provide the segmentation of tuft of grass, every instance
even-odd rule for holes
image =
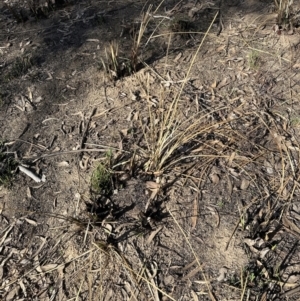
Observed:
[[[38,0],[29,0],[27,1],[18,1],[21,3],[4,3],[5,7],[7,8],[18,23],[23,23],[27,21],[31,16],[37,19],[41,19],[49,17],[50,12],[58,8],[67,4],[67,1],[61,0],[46,0],[42,1]]]
[[[119,47],[118,42],[114,41],[109,44],[109,47],[105,48],[105,59],[101,59],[102,65],[110,80],[117,80],[125,76],[129,76],[133,72],[132,65],[130,59],[122,58],[119,55]]]
[[[142,19],[138,33],[135,35],[132,48],[131,51],[131,64],[134,71],[137,71],[138,61],[138,57],[139,57],[142,39],[146,31],[148,25],[151,18],[151,15],[152,5],[149,5],[149,6],[146,12],[142,15]]]
[[[258,52],[255,50],[250,50],[248,57],[248,59],[249,67],[253,69],[257,69],[258,68],[260,64],[260,60],[261,60],[259,52]]]
[[[194,140],[204,134],[212,130],[215,125],[208,125],[204,122],[207,118],[207,116],[199,113],[185,119],[182,119],[180,112],[179,105],[181,95],[188,80],[189,75],[196,58],[213,24],[218,14],[216,14],[197,49],[187,72],[186,76],[182,82],[180,90],[171,103],[166,104],[162,95],[160,102],[159,101],[158,116],[152,109],[152,102],[148,99],[149,122],[149,126],[142,124],[147,149],[145,152],[147,159],[145,166],[145,171],[157,174],[161,174],[167,169],[186,158],[186,154],[191,151],[195,146]],[[146,88],[149,90],[149,83]]]
[[[15,61],[13,63],[12,67],[10,71],[6,76],[7,80],[9,80],[20,77],[26,74],[28,71],[33,65],[33,59],[30,57],[32,56],[26,55],[28,56],[17,57]]]
[[[291,125],[294,127],[299,127],[300,125],[300,117],[296,116],[295,116],[291,118]]]
[[[91,187],[92,191],[98,194],[109,194],[111,191],[111,175],[109,171],[105,166],[104,164],[100,163],[93,172],[91,179]]]
[[[97,166],[94,170],[91,177],[91,189],[93,193],[100,194],[109,195],[112,191],[112,181],[110,169],[111,161],[111,152],[108,152],[105,159],[103,163],[99,163]]]
[[[105,50],[105,58],[101,59],[102,65],[110,80],[117,80],[123,77],[129,76],[138,70],[140,52],[142,40],[146,31],[148,25],[151,18],[151,13],[152,5],[150,5],[148,9],[142,16],[142,18],[138,32],[133,34],[133,43],[131,49],[131,53],[128,58],[120,57],[119,52],[119,44],[115,41],[111,42]]]
[[[13,171],[17,168],[17,164],[14,159],[9,156],[6,152],[4,143],[1,140],[0,145],[0,186],[9,187],[11,186],[13,179]]]
[[[293,0],[274,0],[276,9],[278,14],[278,20],[277,20],[279,25],[286,24],[288,24],[291,16],[291,7],[293,3]]]

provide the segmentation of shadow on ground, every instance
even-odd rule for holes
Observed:
[[[89,69],[100,72],[102,65],[101,59],[104,55],[104,50],[108,45],[110,41],[117,40],[119,44],[120,55],[130,59],[134,33],[136,33],[142,13],[146,9],[144,1],[120,1],[116,2],[80,1],[67,1],[66,3],[44,13],[33,14],[26,8],[19,8],[17,3],[10,10],[3,3],[0,8],[0,16],[2,31],[0,35],[0,42],[4,52],[8,52],[1,63],[1,89],[0,93],[2,101],[2,119],[18,94],[26,95],[26,90],[31,86],[38,87],[39,93],[45,100],[38,105],[38,109],[33,108],[27,123],[15,138],[19,137],[34,128],[43,120],[58,110],[58,104],[74,98],[79,99],[85,98],[85,92],[90,89],[91,84],[88,78],[78,78],[72,81],[72,77]],[[218,2],[206,4],[202,4],[185,1],[179,3],[175,1],[165,1],[157,12],[157,16],[162,18],[166,16],[175,19],[171,22],[170,29],[177,31],[205,31],[220,6]],[[212,31],[217,34],[222,30],[221,26],[228,26],[232,12],[241,10],[241,14],[251,11],[260,13],[262,8],[271,7],[272,0],[267,4],[260,1],[251,1],[243,4],[239,1],[230,4],[225,1],[221,7],[221,19],[217,18]],[[143,50],[142,59],[152,63],[166,54],[167,48],[167,39],[157,39]],[[200,36],[187,35],[184,42],[176,43],[170,47],[169,51],[178,51],[196,44]],[[15,136],[10,133],[3,133],[4,138],[11,139]],[[16,19],[16,15],[26,16],[23,22]],[[160,5],[160,0],[152,3],[154,8]],[[146,39],[151,35],[151,31],[144,35]],[[98,83],[98,87],[102,85]]]

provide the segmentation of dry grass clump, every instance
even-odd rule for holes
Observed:
[[[5,7],[9,10],[17,22],[25,22],[32,16],[38,19],[47,17],[51,11],[66,4],[71,1],[65,0],[31,0],[27,1],[13,0],[5,0],[4,3]]]
[[[184,119],[182,119],[181,109],[179,106],[181,95],[186,84],[193,64],[206,37],[217,15],[216,13],[215,17],[202,40],[197,50],[191,63],[185,79],[183,81],[180,89],[174,98],[170,103],[165,100],[162,94],[160,99],[157,112],[153,112],[152,108],[152,104],[148,98],[149,125],[143,126],[144,135],[147,146],[147,151],[148,159],[145,165],[145,170],[156,174],[160,174],[177,163],[187,158],[186,154],[190,153],[198,144],[193,143],[196,139],[209,132],[216,125],[212,124],[203,127],[204,121],[206,121],[209,116],[200,112]],[[214,112],[216,113],[223,108],[219,108]]]
[[[130,60],[130,59],[125,58],[121,58],[119,54],[119,47],[118,42],[114,41],[109,44],[109,47],[105,49],[105,59],[101,59],[102,63],[102,65],[107,75],[110,80],[117,80],[125,76],[128,76],[132,74],[133,70],[132,64]]]
[[[117,80],[123,77],[129,76],[138,70],[140,62],[139,62],[142,43],[143,38],[148,25],[151,19],[151,15],[152,5],[149,6],[146,12],[142,14],[140,25],[138,31],[133,33],[133,39],[132,43],[131,52],[127,57],[121,57],[119,53],[119,45],[117,41],[112,41],[109,45],[105,50],[105,58],[101,59],[103,68],[107,74],[109,79],[113,80]]]
[[[289,21],[291,14],[293,2],[293,0],[274,0],[276,9],[278,14],[278,23],[281,24],[285,24],[289,23]]]

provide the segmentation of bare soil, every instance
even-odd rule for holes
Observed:
[[[296,17],[300,10],[299,4],[293,5],[293,24],[279,24],[273,1],[241,1],[200,3],[196,1],[152,1],[152,18],[142,40],[137,71],[112,81],[102,66],[110,43],[115,40],[119,46],[119,57],[131,60],[133,40],[149,4],[142,1],[65,1],[46,10],[32,11],[24,6],[19,20],[21,8],[16,1],[12,10],[0,3],[0,137],[7,149],[7,155],[45,181],[37,183],[18,169],[14,170],[12,185],[0,187],[0,300],[7,300],[300,300],[299,238],[300,234],[299,178],[300,72],[300,32]],[[177,121],[190,120],[190,116],[203,119],[203,131],[188,145],[183,145],[176,150],[161,173],[145,170],[149,140],[145,139],[151,124],[150,115],[160,116],[159,100],[164,99],[167,108],[181,89]],[[110,172],[110,182],[98,191],[92,189],[91,180],[98,164],[104,164]],[[207,30],[217,12],[221,12],[206,35]],[[194,56],[202,40],[204,41],[194,61]]]

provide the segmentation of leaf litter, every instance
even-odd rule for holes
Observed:
[[[285,56],[280,63],[277,55],[267,49],[259,50],[261,25],[252,19],[249,26],[247,16],[243,19],[223,20],[225,25],[219,37],[209,34],[199,54],[201,58],[193,63],[193,70],[189,75],[184,65],[194,61],[191,52],[201,40],[190,34],[188,42],[175,34],[168,53],[169,60],[161,59],[130,77],[112,84],[100,81],[95,68],[95,60],[102,41],[93,34],[85,36],[76,56],[74,65],[61,70],[53,58],[52,70],[42,70],[46,76],[39,79],[40,91],[28,90],[28,76],[40,76],[31,73],[18,82],[19,92],[13,95],[22,95],[18,113],[13,108],[5,118],[4,137],[9,139],[18,137],[22,132],[13,128],[21,113],[29,119],[35,111],[26,106],[26,97],[41,113],[45,109],[42,125],[32,119],[35,134],[29,130],[22,138],[52,147],[27,152],[25,145],[16,142],[11,146],[21,154],[27,153],[31,156],[23,157],[33,170],[46,172],[47,182],[39,188],[32,187],[30,195],[22,194],[22,187],[30,186],[30,179],[18,177],[19,193],[1,197],[9,208],[2,211],[3,225],[0,248],[6,258],[2,279],[20,279],[20,291],[12,284],[4,293],[7,300],[25,296],[30,292],[26,288],[35,283],[39,289],[30,293],[36,297],[45,289],[30,271],[33,266],[30,257],[36,254],[35,266],[45,269],[42,280],[56,288],[51,292],[43,293],[44,298],[54,298],[63,287],[69,298],[85,299],[85,292],[91,299],[123,300],[117,289],[124,285],[123,298],[157,299],[161,291],[173,299],[188,298],[199,299],[206,295],[212,300],[220,298],[226,293],[229,300],[241,300],[239,295],[223,289],[213,281],[213,275],[219,275],[220,267],[228,266],[228,273],[239,277],[241,269],[246,268],[264,283],[272,281],[285,270],[275,274],[273,269],[290,251],[293,255],[293,241],[299,237],[297,221],[298,208],[286,205],[295,204],[299,191],[297,162],[299,158],[298,134],[290,120],[291,110],[297,119],[297,75],[291,76]],[[87,184],[92,164],[110,151],[115,152],[112,174],[113,195],[90,196]],[[102,17],[109,13],[113,21],[107,20],[117,34],[117,20],[109,10],[100,16],[93,11],[97,6],[94,2],[90,9],[82,7],[81,14],[75,16],[71,5],[65,7],[68,17],[55,11],[63,23],[57,31],[66,30],[62,37],[52,36],[53,44],[45,38],[50,48],[67,42],[71,26],[75,26],[73,17],[87,26],[93,22],[102,22]],[[193,251],[204,265],[191,266],[189,272],[171,274],[175,284],[164,286],[153,270],[153,256],[160,272],[168,276],[170,265],[184,266],[194,259]],[[45,237],[34,247],[25,239],[37,230],[44,234],[40,218],[47,212],[53,212],[53,193],[57,191],[55,212],[50,224],[52,238]],[[210,11],[198,7],[192,11],[185,2],[173,9],[161,11],[170,18],[181,18],[181,13],[194,18],[195,14],[203,21]],[[243,276],[240,284],[248,283],[241,291],[248,290],[250,295],[267,299],[269,286],[255,286],[254,280]],[[34,212],[42,206],[43,211],[11,222],[11,214],[4,218],[15,203],[20,210],[25,202],[29,211]],[[181,87],[185,84],[177,103],[170,111],[170,120],[160,137],[157,130]],[[256,259],[256,265],[265,271],[262,278],[248,267],[246,252]],[[183,288],[189,280],[206,284],[201,291],[195,286],[187,292]],[[68,106],[59,106],[57,111],[43,107],[45,101],[53,102],[52,109],[59,98]],[[161,145],[159,158],[155,163],[155,143],[159,137],[165,143]],[[47,90],[43,80],[57,84],[60,92]],[[275,35],[264,38],[266,44],[281,43]],[[66,261],[67,253],[73,260],[59,271],[58,265]],[[276,77],[284,77],[283,83],[292,82],[293,87],[283,84],[283,92]],[[283,298],[298,293],[285,287]],[[289,259],[295,263],[294,269],[285,273],[291,274],[299,271],[294,256]],[[76,201],[75,212],[71,201],[78,192],[82,197]],[[130,99],[132,91],[143,91],[138,98]],[[15,278],[6,273],[8,267],[18,272]],[[153,33],[149,42],[156,39],[167,44],[163,36],[155,38]],[[16,264],[17,260],[24,262],[24,274]],[[19,249],[12,249],[12,242],[17,241],[20,236]],[[247,3],[240,3],[246,14],[250,8]],[[48,278],[48,268],[56,266],[56,270],[49,272],[55,279]],[[247,58],[254,55],[260,57],[251,64]],[[76,222],[78,231],[66,232]],[[166,203],[175,219],[171,219],[165,207]],[[154,29],[164,23],[154,23],[148,25]],[[84,281],[82,275],[89,275],[89,283]],[[92,288],[91,283],[100,283],[99,288]],[[38,103],[33,100],[39,95],[43,97]],[[55,213],[63,213],[59,219],[54,218]],[[20,225],[24,226],[24,234],[20,235]],[[123,32],[125,44],[130,39]],[[10,45],[11,55],[14,55],[14,45]],[[81,274],[98,270],[102,273]],[[259,238],[259,246],[252,245]],[[37,37],[33,36],[28,41],[34,41]],[[87,66],[79,66],[84,60]],[[137,277],[131,277],[132,269]],[[196,26],[202,27],[195,18]],[[179,140],[183,145],[173,144]],[[182,45],[191,45],[189,50]],[[91,113],[97,105],[97,112]],[[128,174],[124,179],[119,175]],[[229,10],[240,9],[233,6]]]

